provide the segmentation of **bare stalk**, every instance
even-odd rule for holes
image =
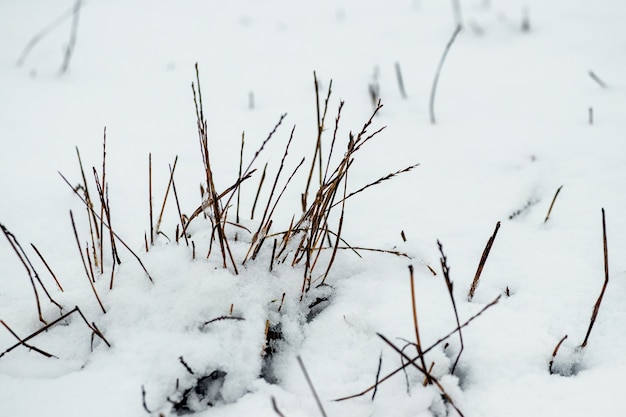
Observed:
[[[451,47],[457,36],[462,30],[462,27],[459,23],[456,28],[446,46],[443,53],[438,66],[433,82],[431,89],[429,109],[430,111],[430,119],[432,125],[436,123],[434,107],[436,91],[440,74],[444,63],[448,53]]]
[[[599,296],[594,306],[593,312],[591,317],[589,326],[585,337],[583,342],[580,347],[585,348],[588,342],[589,337],[592,329],[597,317],[600,307],[604,295],[609,282],[608,252],[606,229],[605,212],[604,208],[602,208],[602,218],[603,240],[604,267],[605,279]]]
[[[468,301],[472,301],[474,294],[479,283],[479,280],[484,266],[486,262],[491,249],[496,237],[498,231],[500,227],[500,222],[498,221],[496,225],[495,229],[492,235],[489,239],[481,257],[476,273],[469,291],[468,297]]]

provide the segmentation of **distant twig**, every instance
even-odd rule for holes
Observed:
[[[498,221],[496,225],[495,229],[492,235],[489,239],[481,257],[477,270],[469,291],[468,297],[468,301],[472,301],[476,289],[479,283],[479,280],[484,266],[491,249],[496,237],[498,231],[500,227],[500,222]]]
[[[318,395],[310,378],[307,371],[305,366],[300,356],[297,356],[297,360],[308,384],[314,397],[318,407],[323,417],[327,417],[326,413],[323,407]]]
[[[59,26],[68,18],[73,16],[75,12],[76,5],[75,5],[68,9],[60,15],[40,31],[33,36],[25,46],[16,63],[18,67],[22,66],[31,50],[46,36]]]
[[[544,224],[545,223],[547,222],[549,218],[554,205],[557,198],[560,192],[563,187],[563,185],[561,185],[557,190],[553,198],[546,216],[544,220]]]
[[[82,0],[76,0],[73,8],[72,15],[72,25],[69,42],[65,50],[64,59],[59,72],[62,75],[66,73],[68,69],[75,47],[77,36],[78,25],[81,6],[82,6]]]
[[[436,122],[434,107],[436,91],[440,74],[445,60],[448,53],[453,43],[457,36],[462,30],[462,26],[459,24],[456,28],[446,46],[439,62],[432,85],[431,89],[429,111],[430,109],[430,118],[431,124],[435,124]]]
[[[605,212],[604,208],[602,208],[602,219],[603,241],[604,267],[605,279],[602,288],[601,292],[595,304],[590,321],[589,327],[583,342],[580,347],[585,348],[588,342],[589,337],[592,329],[597,317],[602,300],[609,282],[608,252],[606,229]]]
[[[594,73],[593,71],[589,70],[588,73],[589,77],[599,85],[599,86],[603,88],[607,88],[607,84]]]
[[[462,26],[462,17],[460,1],[458,0],[452,0],[452,4],[453,12],[455,23],[457,27]]]
[[[399,89],[402,98],[406,100],[407,96],[404,85],[401,69],[399,62],[395,62],[395,71]]]

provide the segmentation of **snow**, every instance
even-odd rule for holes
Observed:
[[[401,357],[378,336],[379,332],[400,348],[415,339],[408,264],[415,265],[415,298],[422,346],[427,348],[457,327],[439,260],[438,239],[446,255],[461,324],[500,296],[500,300],[463,329],[464,349],[453,375],[450,370],[461,348],[457,333],[427,353],[424,361],[464,416],[620,415],[620,389],[624,370],[626,262],[621,255],[626,249],[624,119],[626,95],[624,45],[626,6],[614,1],[461,0],[464,28],[451,48],[441,74],[435,104],[437,125],[429,124],[428,101],[434,71],[455,26],[451,2],[409,0],[386,2],[348,0],[295,3],[283,0],[183,1],[87,1],[81,9],[76,47],[67,74],[58,75],[72,22],[67,18],[34,47],[21,67],[15,63],[31,37],[75,4],[69,0],[0,3],[0,222],[18,239],[53,298],[69,313],[76,306],[102,333],[110,347],[76,313],[26,343],[55,356],[50,358],[20,345],[0,357],[0,416],[146,416],[141,395],[152,415],[176,415],[172,402],[197,410],[196,416],[276,415],[271,398],[285,417],[321,415],[297,359],[301,358],[328,415],[422,417],[458,414],[435,385],[423,386],[424,376],[411,366],[379,385],[376,393],[338,402],[332,400],[361,392],[375,383],[379,364],[381,378],[401,366]],[[357,153],[348,178],[348,192],[411,164],[421,165],[346,200],[342,237],[353,246],[405,252],[412,259],[378,252],[339,250],[326,284],[302,295],[303,267],[271,262],[272,244],[268,238],[257,259],[244,262],[253,234],[233,226],[226,228],[239,273],[223,268],[218,242],[207,260],[212,224],[201,215],[188,226],[197,254],[181,240],[173,243],[178,216],[171,189],[159,235],[145,254],[144,233],[149,235],[148,156],[151,152],[155,218],[160,210],[174,159],[178,155],[175,179],[182,212],[189,214],[202,204],[198,185],[204,180],[191,87],[198,62],[214,176],[219,193],[237,180],[242,131],[245,135],[244,168],[284,112],[288,115],[254,165],[258,170],[242,187],[241,224],[255,232],[293,125],[296,130],[277,191],[304,155],[306,160],[277,207],[271,234],[285,229],[302,214],[300,201],[317,135],[313,70],[317,75],[323,100],[333,79],[323,147],[328,152],[340,100],[344,100],[333,164],[343,156],[349,132],[358,133],[373,111],[367,85],[378,80],[383,107],[369,131],[388,126]],[[81,182],[75,147],[79,148],[93,194],[92,165],[101,175],[103,131],[106,126],[107,173],[113,228],[141,258],[154,284],[131,254],[120,246],[113,290],[109,289],[112,258],[105,250],[105,271],[94,283],[107,314],[101,310],[85,274],[69,217],[72,210],[82,247],[90,237],[85,207],[56,172],[60,171],[74,185]],[[8,240],[0,237],[0,319],[23,339],[42,328],[28,276]],[[610,279],[587,346],[580,350],[604,279],[602,207],[606,213]],[[472,302],[466,298],[484,248],[498,221],[502,222]],[[269,171],[254,221],[248,219],[261,172],[267,161]],[[44,318],[50,323],[62,314],[39,290]],[[0,353],[19,342],[4,326],[0,328]],[[37,246],[64,288],[62,293],[30,246]],[[396,83],[395,62],[400,64],[408,98],[403,99]],[[547,370],[556,344],[567,334],[553,363],[554,375]],[[547,223],[543,221],[558,187],[563,186]],[[603,88],[588,75],[591,70],[607,85]],[[266,326],[278,338],[266,342]],[[520,30],[525,13],[531,30]],[[319,262],[325,266],[331,254],[328,250]],[[404,350],[414,358],[415,347]]]

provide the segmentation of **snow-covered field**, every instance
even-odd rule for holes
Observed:
[[[429,97],[438,62],[456,26],[453,1],[418,0],[289,2],[285,0],[181,1],[87,1],[82,3],[69,70],[59,73],[72,31],[72,0],[0,2],[0,222],[6,232],[0,238],[0,362],[0,416],[166,416],[195,411],[196,416],[322,416],[301,366],[302,360],[327,416],[455,416],[455,407],[465,416],[623,416],[622,393],[626,342],[626,193],[626,4],[617,1],[459,0],[463,29],[451,47],[440,76],[435,105],[437,124],[430,123]],[[379,178],[419,162],[420,166],[348,198],[340,227],[341,203],[333,209],[329,224],[349,245],[407,254],[338,250],[325,284],[318,287],[333,250],[324,250],[307,291],[303,291],[304,261],[291,265],[297,238],[289,244],[287,262],[272,262],[271,236],[255,258],[244,262],[294,126],[293,139],[271,204],[301,160],[306,157],[277,206],[270,234],[285,231],[303,215],[299,196],[305,188],[318,134],[313,70],[317,74],[321,107],[333,79],[321,148],[328,157],[340,101],[344,101],[330,171],[343,158],[350,132],[357,134],[374,111],[369,86],[378,86],[383,106],[367,132],[387,127],[359,149],[335,200]],[[170,189],[160,229],[146,254],[145,239],[150,240],[148,157],[151,153],[154,224],[158,217],[176,156],[175,185],[182,212],[189,217],[202,202],[198,186],[206,180],[199,144],[192,89],[197,61],[216,191],[220,193],[238,181],[241,138],[245,131],[244,169],[283,114],[288,113],[253,166],[258,170],[241,185],[240,223],[253,233],[229,224],[225,229],[234,261],[225,269],[217,240],[211,246],[211,222],[201,214],[188,226],[189,244],[174,238],[180,218]],[[75,147],[79,148],[92,199],[100,210],[92,168],[102,177],[102,145],[106,126],[106,176],[113,229],[141,259],[154,283],[119,241],[114,286],[109,289],[113,261],[106,233],[103,272],[93,264],[94,290],[86,275],[69,214],[74,216],[82,253],[92,244],[86,207],[56,172],[60,171],[74,187],[83,184]],[[416,310],[422,351],[454,332],[415,363],[430,369],[432,384],[412,364],[358,398],[334,400],[360,393],[406,362],[379,334],[413,358],[417,355],[413,300]],[[59,310],[36,283],[44,321],[50,323],[72,311],[71,315],[24,342],[43,327],[27,270],[13,248],[18,241]],[[581,347],[605,279],[602,209],[606,212],[609,281],[585,348]],[[437,240],[443,245],[460,323],[488,308],[462,330],[463,351],[443,270]],[[501,222],[472,300],[467,296],[486,244]],[[34,45],[21,65],[15,65],[32,37],[67,12],[66,17]],[[268,171],[253,221],[248,219],[265,162]],[[59,281],[59,287],[30,243],[38,249]],[[400,67],[407,96],[402,96],[395,72]],[[562,186],[548,221],[544,221],[555,193]],[[552,351],[566,334],[551,369]],[[236,195],[227,214],[235,223]],[[413,297],[408,265],[414,268]]]

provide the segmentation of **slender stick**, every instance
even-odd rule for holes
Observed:
[[[266,175],[266,172],[268,164],[266,163],[260,179],[259,183],[255,197],[252,207],[251,214],[251,220],[253,220],[256,206]]]
[[[377,392],[380,375],[380,373],[382,368],[382,364],[383,354],[381,350],[381,353],[379,357],[379,361],[374,385],[375,387],[372,396],[372,401],[374,401]]]
[[[436,123],[434,108],[435,98],[438,81],[444,62],[449,51],[455,39],[462,29],[462,27],[459,23],[456,28],[446,46],[443,53],[438,66],[433,82],[431,89],[429,109],[430,111],[430,119],[432,125]]]
[[[318,395],[310,378],[307,371],[305,366],[300,356],[296,356],[301,369],[309,386],[314,397],[318,407],[323,417],[327,417],[327,415],[320,400]]]
[[[606,229],[605,212],[604,208],[602,208],[602,218],[603,240],[604,267],[605,277],[601,292],[595,304],[588,329],[584,340],[580,347],[585,348],[588,342],[589,337],[592,329],[597,317],[602,300],[609,282],[608,252]]]
[[[175,199],[182,230],[183,228],[183,233],[182,233],[185,240],[187,246],[189,246],[189,244],[187,236],[185,229],[185,221],[180,208],[180,205],[176,189],[175,182],[173,175],[173,170],[171,165],[169,165],[170,172],[172,176],[172,187],[174,194]]]
[[[155,233],[158,234],[160,230],[160,226],[166,203],[170,188],[171,188],[173,181],[175,169],[177,164],[178,156],[176,156],[174,162],[172,169],[170,169],[170,179],[169,179],[162,205],[157,222]]]
[[[416,346],[420,360],[422,364],[422,368],[425,370],[427,369],[425,361],[424,353],[422,350],[422,346],[420,338],[418,322],[417,313],[416,301],[415,296],[414,273],[413,265],[409,265],[411,297],[412,305],[413,320],[416,340]],[[433,382],[428,372],[425,372],[425,375],[429,384]]]
[[[58,287],[61,292],[65,292],[64,291],[56,276],[48,264],[35,245],[31,243],[31,246],[44,264],[49,272],[53,278]]]
[[[103,305],[98,295],[95,287],[90,276],[89,270],[86,263],[84,255],[83,255],[74,219],[72,211],[70,209],[70,216],[73,229],[76,241],[81,258],[84,268],[88,281],[97,300],[104,314],[106,314],[106,310]]]
[[[443,247],[441,242],[437,241],[437,242],[441,256],[440,261],[444,278],[451,300],[454,312],[456,323],[459,328],[460,349],[453,365],[451,369],[451,372],[453,375],[461,355],[464,349],[464,345],[462,333],[460,329],[460,322],[455,300],[453,292],[453,283],[450,278],[449,272],[450,270],[447,264],[447,258],[443,251]]]
[[[468,301],[472,301],[474,294],[479,283],[479,280],[484,266],[496,237],[498,231],[500,227],[500,222],[498,221],[496,225],[495,229],[492,235],[489,239],[481,257],[477,270],[468,295]]]
[[[151,153],[149,153],[149,207],[150,229],[150,244],[153,245],[154,243],[154,237],[153,216],[153,207],[152,184],[152,162]]]
[[[553,198],[546,216],[544,222],[545,223],[547,222],[549,218],[554,205],[557,198],[560,192],[563,187],[563,185],[561,185],[557,190]]]

